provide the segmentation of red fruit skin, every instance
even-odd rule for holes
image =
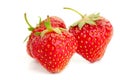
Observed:
[[[32,41],[35,37],[39,37],[34,33],[39,32],[41,32],[46,29],[43,27],[36,27],[29,36],[29,38],[27,42],[27,52],[33,59],[35,57],[31,49],[31,43]]]
[[[49,32],[51,33],[47,33],[43,38],[39,37],[35,37],[34,40],[33,39],[31,46],[32,44],[32,48],[31,48],[34,53],[36,58],[44,68],[46,68],[49,72],[54,73],[56,73],[62,71],[68,63],[70,59],[75,52],[77,48],[77,42],[75,38],[71,33],[67,32],[62,32],[62,34],[58,34],[54,32]]]
[[[110,41],[112,37],[113,32],[113,28],[110,22],[104,18],[99,19],[101,20],[96,20],[96,25],[93,25],[85,24],[82,28],[81,30],[78,26],[73,26],[75,27],[71,26],[71,29],[70,27],[69,32],[73,34],[76,38],[78,42],[78,44],[77,53],[81,55],[87,60],[91,62],[91,63],[99,60],[103,57],[104,54],[108,44]]]
[[[35,57],[31,49],[31,43],[34,37],[39,37],[35,35],[36,32],[40,32],[46,29],[44,23],[48,20],[46,19],[44,20],[38,25],[37,26],[32,32],[29,37],[28,41],[27,42],[27,52],[30,56],[34,58]],[[50,18],[51,26],[53,27],[57,27],[66,28],[66,26],[64,22],[61,18],[55,16],[51,16]]]

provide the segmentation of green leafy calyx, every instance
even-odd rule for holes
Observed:
[[[47,21],[43,24],[45,24],[46,29],[41,32],[37,32],[37,35],[40,35],[42,37],[47,33],[51,32],[55,32],[59,34],[61,34],[64,29],[65,31],[65,29],[57,27],[58,28],[53,28],[51,25],[50,19],[48,15],[47,17]]]
[[[77,26],[77,24],[80,29],[86,24],[95,25],[96,25],[96,22],[95,21],[100,19],[100,17],[99,13],[95,14],[85,15],[83,15],[79,12],[71,8],[69,8],[65,7],[64,9],[72,10],[73,11],[80,15],[82,19],[79,20],[72,24],[71,26]]]

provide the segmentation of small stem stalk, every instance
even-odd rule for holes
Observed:
[[[79,12],[71,8],[65,7],[63,8],[66,9],[67,9],[75,12],[81,16],[83,18],[85,17]]]

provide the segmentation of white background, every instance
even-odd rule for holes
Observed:
[[[1,0],[0,3],[0,80],[120,80],[120,29],[120,11],[119,6],[120,8],[119,0]],[[45,19],[47,15],[53,16],[52,15],[61,17],[65,22],[67,26],[68,26],[80,18],[77,14],[71,11],[65,10],[63,10],[63,7],[70,7],[75,9],[79,11],[84,14],[87,13],[94,13],[100,12],[102,16],[110,20],[112,24],[114,29],[114,33],[112,39],[107,48],[104,57],[99,61],[93,64],[88,62],[76,53],[71,59],[70,62],[66,67],[61,73],[53,74],[52,74],[48,72],[37,62],[30,57],[28,55],[26,51],[26,43],[23,43],[24,38],[30,33],[27,30],[27,24],[26,24],[23,16],[25,11],[27,13],[28,17],[29,20],[32,25],[35,26],[39,19],[38,16],[40,16],[44,19]]]

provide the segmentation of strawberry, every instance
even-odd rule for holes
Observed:
[[[52,73],[56,73],[62,71],[68,63],[70,59],[76,50],[77,48],[77,42],[74,36],[63,28],[57,27],[58,28],[53,28],[55,27],[51,26],[51,23],[48,16],[48,20],[49,21],[45,22],[45,25],[46,29],[41,32],[37,32],[37,37],[34,38],[31,44],[32,48],[31,48],[34,53],[35,55],[36,53],[35,59],[39,61],[42,66],[47,70]]]
[[[46,19],[41,22],[41,20],[40,18],[39,24],[37,24],[35,28],[31,26],[27,19],[26,13],[25,12],[24,17],[26,22],[29,26],[28,30],[31,31],[31,34],[29,35],[29,39],[27,43],[27,51],[30,56],[34,58],[34,55],[31,49],[31,43],[34,37],[39,37],[35,35],[36,32],[40,32],[46,29],[45,25],[43,24],[48,20]],[[57,27],[66,28],[66,26],[63,20],[60,18],[56,16],[51,16],[50,19],[51,24],[53,27]],[[27,38],[26,37],[26,39],[27,39]]]
[[[78,46],[76,52],[81,55],[87,60],[92,63],[97,61],[101,59],[103,56],[106,50],[107,46],[109,43],[112,37],[113,32],[113,28],[110,22],[111,21],[109,21],[103,17],[99,15],[99,12],[98,14],[84,15],[83,15],[77,11],[73,9],[69,8],[64,8],[70,10],[71,10],[79,14],[79,15],[83,18],[79,20],[72,25],[70,26],[69,31],[71,33],[75,36],[78,42]]]

